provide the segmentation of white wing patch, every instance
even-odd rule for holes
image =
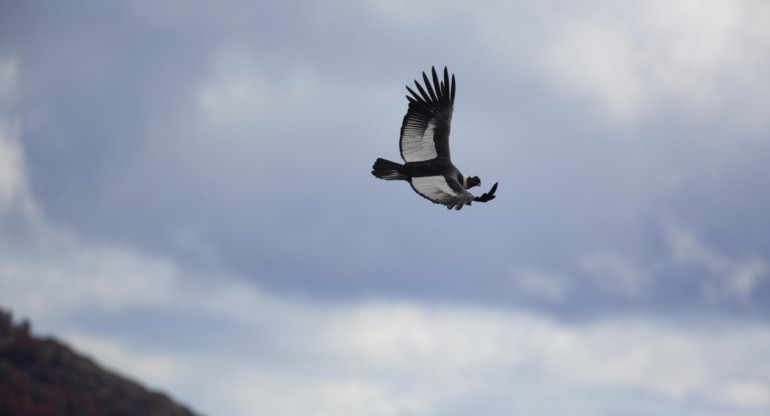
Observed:
[[[436,203],[446,205],[450,208],[457,206],[461,206],[468,203],[473,200],[473,195],[465,191],[459,192],[453,189],[449,184],[444,176],[431,176],[429,177],[415,177],[411,178],[411,184],[414,190],[424,197]]]
[[[426,194],[426,196],[435,197],[436,199],[440,199],[444,196],[453,196],[456,194],[446,181],[445,176],[431,176],[429,177],[416,177],[412,178],[412,185],[417,189]]]
[[[430,160],[437,157],[437,153],[434,140],[434,135],[438,121],[435,117],[427,121],[418,115],[414,115],[406,121],[401,139],[401,148],[402,156],[406,162],[414,162]]]

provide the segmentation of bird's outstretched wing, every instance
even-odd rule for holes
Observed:
[[[454,208],[458,210],[474,201],[474,195],[467,191],[462,186],[456,179],[442,175],[437,176],[419,177],[414,177],[410,179],[411,187],[419,194],[425,198],[435,203],[445,205],[449,209]]]
[[[434,66],[432,70],[433,85],[424,71],[423,73],[424,89],[417,80],[414,81],[419,94],[407,86],[409,92],[412,96],[407,95],[409,106],[401,127],[400,148],[402,157],[405,162],[419,162],[439,158],[450,160],[449,139],[450,129],[455,93],[455,80],[453,75],[450,82],[447,67],[444,68],[443,81],[440,81]]]

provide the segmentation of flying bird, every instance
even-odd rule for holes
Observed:
[[[470,205],[474,201],[487,202],[495,198],[496,182],[488,192],[476,197],[467,190],[473,187],[482,185],[478,176],[468,177],[462,174],[451,162],[449,143],[450,128],[456,89],[454,74],[450,81],[447,67],[444,68],[443,81],[439,80],[435,67],[432,67],[432,83],[424,71],[423,73],[424,89],[416,79],[414,82],[419,94],[407,86],[410,95],[405,96],[409,100],[408,110],[402,122],[400,137],[400,153],[405,163],[402,164],[379,158],[374,163],[372,173],[375,177],[386,180],[408,180],[415,192],[434,203],[459,210],[465,205]]]

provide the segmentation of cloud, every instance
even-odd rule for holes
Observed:
[[[770,390],[766,384],[761,383],[751,380],[731,380],[725,384],[718,395],[719,400],[731,405],[736,405],[754,408],[762,408],[770,405]]]
[[[543,271],[532,268],[521,268],[513,272],[514,291],[523,293],[529,296],[540,298],[553,302],[564,300],[565,296],[570,292],[571,286],[568,278],[562,274],[547,273]]]
[[[588,255],[578,260],[579,266],[593,280],[599,291],[628,298],[639,298],[646,294],[653,279],[644,268],[632,264],[620,254],[607,252]]]
[[[269,340],[256,337],[245,344],[243,353],[223,355],[213,350],[156,351],[145,341],[128,339],[129,349],[91,335],[66,336],[74,343],[127,374],[160,382],[203,411],[225,414],[254,414],[276,412],[307,415],[340,414],[441,414],[451,409],[471,404],[486,414],[506,414],[513,405],[532,414],[562,413],[590,398],[589,414],[604,414],[613,409],[654,411],[658,414],[678,414],[685,408],[707,412],[713,406],[723,406],[731,411],[760,414],[768,409],[768,363],[761,358],[770,344],[770,328],[762,324],[736,326],[728,322],[714,325],[703,322],[686,326],[636,318],[613,318],[594,323],[572,325],[521,312],[447,305],[436,307],[407,303],[381,302],[340,305],[323,305],[266,297],[252,290],[252,297],[277,305],[266,315],[259,302],[241,311],[247,319],[240,327],[245,333],[271,332]],[[203,337],[221,336],[215,328],[197,326]],[[538,401],[554,389],[559,392],[559,402]],[[632,396],[626,403],[607,398],[607,391],[615,392],[609,397]],[[201,291],[197,307],[210,311]],[[272,353],[264,353],[264,342],[276,343]],[[532,396],[529,400],[519,395],[522,384]],[[210,288],[204,291],[217,297],[222,294]],[[195,325],[194,317],[178,324]],[[148,365],[157,361],[163,366]]]
[[[761,154],[744,145],[747,138],[704,125],[708,119],[683,120],[659,106],[661,88],[649,88],[655,61],[677,72],[680,65],[664,60],[667,37],[650,28],[663,18],[664,33],[678,34],[677,18],[702,31],[676,1],[670,16],[659,3],[633,10],[596,1],[579,6],[523,4],[519,2],[443,3],[353,3],[342,1],[307,7],[228,6],[215,10],[195,4],[163,9],[161,16],[144,12],[141,6],[116,4],[98,10],[121,17],[119,30],[104,30],[104,24],[84,25],[74,33],[63,17],[53,21],[42,40],[34,34],[43,23],[28,12],[29,24],[17,25],[20,52],[33,65],[12,69],[25,81],[23,139],[37,200],[56,221],[82,234],[121,246],[171,257],[175,262],[244,275],[266,288],[301,292],[311,296],[379,295],[381,290],[404,296],[509,300],[509,270],[536,269],[573,277],[583,253],[612,252],[637,269],[647,261],[625,251],[662,217],[668,218],[674,196],[695,187],[713,195],[717,183],[701,173],[745,162],[717,150],[704,159],[704,143],[717,142],[737,153]],[[399,185],[374,182],[368,171],[375,157],[398,157],[396,140],[405,105],[403,85],[431,65],[444,63],[457,72],[460,89],[453,127],[453,156],[463,171],[508,188],[492,203],[462,214],[465,220],[452,221]],[[669,114],[671,121],[636,125],[624,142],[602,121],[584,117],[585,108],[619,112],[637,120],[637,108]],[[728,7],[724,17],[708,15],[722,34],[754,51],[747,37],[763,38],[757,22],[736,28],[732,6],[716,3],[704,13]],[[586,285],[545,282],[525,273],[518,277],[522,292],[544,299],[568,298]],[[706,75],[735,64],[732,55],[717,63],[722,46],[701,45],[694,39]],[[764,62],[761,53],[740,70],[761,72]],[[609,274],[613,266],[603,264],[576,279]],[[424,259],[437,256],[478,260],[430,264]],[[722,89],[722,77],[695,86]],[[561,65],[548,60],[574,56],[577,62]],[[684,213],[691,207],[686,200],[676,202]],[[621,239],[629,246],[606,248]],[[489,284],[474,284],[482,274]],[[553,262],[569,263],[568,271]]]
[[[28,169],[24,150],[20,140],[20,121],[18,117],[13,115],[12,110],[14,102],[13,98],[15,91],[18,87],[18,61],[0,56],[0,101],[0,228],[6,223],[19,221],[21,216],[26,222],[37,222],[40,218],[39,208],[31,196],[27,176]]]
[[[625,414],[631,410],[663,415],[679,414],[686,409],[707,414],[717,408],[737,413],[760,414],[770,410],[770,363],[764,358],[770,345],[770,328],[763,322],[710,321],[703,319],[680,323],[632,315],[608,316],[597,320],[568,323],[523,310],[454,304],[429,304],[392,300],[327,303],[266,293],[234,276],[200,276],[180,268],[171,261],[127,248],[79,238],[53,228],[39,241],[29,241],[22,247],[4,244],[0,261],[0,303],[30,316],[37,328],[53,329],[69,343],[124,374],[156,384],[201,411],[226,415],[278,413],[289,415],[415,414],[419,416],[450,413],[467,406],[487,414],[507,414],[512,407],[528,414],[555,414],[581,407],[586,414]],[[718,257],[677,233],[673,251],[679,260],[709,262]],[[587,263],[592,267],[615,269],[616,260],[600,255]],[[171,344],[159,343],[143,331],[151,325],[169,337]],[[559,401],[544,400],[557,393]],[[109,325],[93,325],[104,319]],[[538,293],[551,295],[553,288]]]
[[[281,92],[275,81],[267,78],[264,73],[264,69],[260,67],[245,49],[234,48],[229,50],[223,51],[215,58],[213,73],[200,88],[197,99],[199,108],[206,120],[219,127],[230,124],[239,125],[263,118],[269,119],[275,115],[281,106],[278,102]]]
[[[61,337],[122,372],[157,385],[209,414],[416,414],[768,414],[770,330],[764,320],[744,320],[732,310],[754,305],[759,317],[766,315],[767,265],[766,201],[760,197],[766,164],[768,7],[762,2],[679,1],[618,5],[604,1],[549,4],[497,1],[475,3],[325,2],[314,7],[265,5],[218,9],[192,4],[152,14],[133,3],[99,9],[122,18],[114,31],[83,23],[75,33],[69,20],[35,20],[38,13],[17,7],[14,37],[22,58],[0,60],[0,217],[0,304],[32,319],[35,329]],[[453,128],[453,156],[480,171],[494,172],[504,189],[495,202],[456,214],[437,210],[398,185],[374,182],[367,171],[375,156],[397,157],[397,134],[405,106],[403,84],[435,63],[457,71],[460,90]],[[734,234],[703,231],[713,224],[726,224]],[[616,125],[631,127],[618,140]]]
[[[651,103],[637,69],[637,58],[632,46],[630,36],[622,26],[611,25],[607,26],[586,23],[570,30],[565,30],[566,34],[551,45],[544,58],[544,64],[554,84],[567,92],[593,99],[611,119],[624,122],[635,119],[639,113],[646,112]]]
[[[2,220],[6,213],[11,207],[26,191],[23,152],[18,137],[18,123],[11,120],[4,111],[0,115],[0,220]],[[17,81],[18,63],[14,60],[0,57],[0,97],[4,100],[1,104],[5,107],[8,98],[16,88]]]
[[[695,269],[696,278],[700,281],[700,294],[707,300],[713,302],[722,302],[736,299],[742,302],[746,302],[751,299],[759,285],[767,281],[768,264],[766,260],[756,255],[745,258],[735,258],[719,252],[703,243],[691,230],[670,225],[667,230],[667,238],[670,250],[671,258],[675,267],[684,268],[691,267]]]
[[[172,296],[171,286],[179,276],[173,266],[162,260],[154,261],[146,256],[142,256],[130,249],[83,242],[64,230],[49,229],[30,239],[18,241],[25,249],[15,249],[9,241],[0,241],[4,249],[0,257],[0,281],[6,289],[0,299],[3,304],[12,306],[44,319],[53,318],[61,313],[94,308],[106,310],[123,310],[127,307],[140,305],[147,306],[162,303],[165,296]]]
[[[22,150],[18,140],[17,126],[4,118],[0,119],[0,218],[2,218],[11,208],[26,192],[26,185],[23,170],[23,159]]]
[[[424,415],[445,414],[467,406],[487,414],[507,414],[513,407],[530,414],[564,413],[578,406],[590,415],[645,410],[663,415],[695,409],[706,414],[713,408],[759,415],[769,410],[770,364],[764,358],[770,345],[770,329],[762,323],[711,322],[675,323],[646,318],[622,316],[571,324],[520,310],[449,304],[430,305],[389,300],[346,303],[326,303],[268,294],[229,275],[206,279],[183,270],[166,259],[145,255],[128,248],[75,238],[63,231],[52,230],[43,240],[23,247],[4,245],[0,259],[0,303],[28,315],[45,332],[52,328],[68,342],[122,373],[154,384],[203,412],[228,415],[278,413],[289,415],[408,414]],[[138,331],[114,323],[139,318],[138,328],[156,325],[173,339],[190,327],[195,335],[180,346],[158,344]],[[112,322],[101,330],[83,323],[83,317]],[[698,252],[681,242],[680,258],[688,259]],[[155,314],[154,323],[146,321],[143,310]],[[174,314],[166,324],[156,317]],[[558,402],[545,398],[558,393]]]
[[[686,409],[708,414],[716,408],[749,415],[770,411],[770,362],[764,359],[770,344],[770,327],[761,322],[739,322],[731,320],[675,322],[635,315],[620,315],[570,323],[523,310],[446,303],[436,304],[391,300],[328,303],[267,293],[237,277],[219,274],[216,278],[186,270],[168,259],[114,244],[84,239],[51,224],[20,245],[4,241],[0,255],[0,304],[29,316],[38,328],[53,330],[72,345],[124,374],[152,383],[201,411],[226,415],[277,413],[291,415],[415,414],[420,415],[448,414],[469,407],[485,414],[508,414],[513,407],[532,415],[562,413],[578,407],[588,414],[626,414],[631,410],[663,415],[679,414]],[[672,262],[714,268],[714,273],[741,270],[740,264],[707,248],[688,233],[672,229]],[[640,286],[637,277],[646,275],[611,254],[587,256],[584,267],[606,280],[620,273],[619,293],[633,297]],[[532,293],[558,302],[572,285],[557,275],[537,281],[538,271],[521,270],[517,282]],[[167,336],[165,344],[146,334],[148,326]],[[556,393],[560,401],[545,400]]]
[[[769,93],[762,80],[770,54],[760,45],[770,40],[767,31],[761,29],[770,22],[770,7],[757,1],[707,1],[680,0],[618,5],[602,1],[595,2],[594,6],[546,14],[552,21],[542,21],[545,34],[543,52],[537,59],[547,81],[559,92],[573,96],[594,106],[611,122],[622,124],[634,123],[647,119],[658,110],[672,108],[688,116],[728,113],[742,124],[758,125],[756,108],[767,108]],[[737,99],[736,91],[740,91],[741,98]]]
[[[540,265],[534,262],[527,266],[512,266],[505,285],[498,287],[511,302],[561,317],[597,317],[609,312],[624,313],[645,311],[654,315],[666,310],[680,317],[698,311],[731,315],[738,311],[760,317],[766,314],[764,301],[768,287],[768,262],[758,252],[739,250],[734,246],[701,237],[694,227],[671,220],[665,225],[647,231],[655,238],[648,246],[654,248],[648,253],[608,246],[573,254],[570,263],[562,265]]]

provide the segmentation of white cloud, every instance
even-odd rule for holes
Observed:
[[[724,384],[719,398],[727,404],[753,408],[765,408],[770,407],[770,386],[766,383],[759,382],[752,380],[731,380]]]
[[[168,260],[146,256],[127,248],[80,240],[64,231],[51,229],[45,237],[22,248],[4,243],[0,263],[0,302],[47,328],[57,328],[66,341],[114,369],[168,391],[198,409],[211,414],[359,415],[440,414],[455,407],[471,405],[486,414],[505,414],[513,405],[529,414],[562,413],[578,406],[591,415],[640,406],[656,414],[677,414],[694,407],[706,414],[714,407],[749,414],[770,411],[770,362],[765,357],[770,344],[770,327],[761,323],[708,322],[680,325],[638,317],[618,317],[592,323],[567,324],[522,311],[451,305],[427,306],[419,303],[386,301],[351,304],[323,304],[265,294],[249,285],[225,276],[203,280],[185,273]],[[197,316],[217,317],[238,327],[246,335],[242,352],[190,345],[179,352],[128,333],[90,332],[76,323],[78,313],[122,312],[129,315],[136,310],[170,311],[181,317],[177,325],[195,327],[202,337],[227,337],[218,327],[198,323]],[[742,265],[708,249],[690,234],[674,228],[670,233],[673,262],[700,264],[715,272],[741,273]],[[596,255],[585,260],[587,271],[620,279],[619,292],[634,295],[646,281],[636,269],[612,255]],[[532,282],[537,274],[526,270],[521,274],[537,294],[558,298],[565,291],[562,278],[547,279],[543,288]],[[559,392],[559,402],[525,399],[515,393],[524,388],[532,399]]]
[[[19,140],[19,124],[17,120],[13,120],[3,111],[0,115],[0,222],[11,208],[26,192],[26,181],[24,169],[24,156]],[[12,95],[18,82],[18,63],[14,60],[0,57],[0,99],[3,100],[0,105],[4,106]],[[0,111],[5,109],[1,106]]]
[[[488,10],[490,6],[489,2],[470,3],[454,0],[445,1],[427,0],[416,2],[411,2],[407,0],[366,0],[368,17],[377,23],[382,25],[385,30],[394,31],[401,36],[409,36],[421,39],[417,42],[430,41],[433,35],[445,33],[447,27],[456,27],[460,33],[474,21],[474,16],[481,10]],[[436,41],[435,49],[439,50],[454,43],[457,47],[469,39],[445,37]],[[424,55],[429,55],[432,51],[424,51]]]
[[[358,379],[335,379],[307,380],[291,377],[283,377],[255,371],[243,378],[243,382],[236,384],[233,394],[227,395],[234,399],[232,404],[226,406],[225,414],[232,415],[258,413],[276,415],[381,415],[424,414],[425,405],[418,400],[400,397],[377,383],[369,382]]]
[[[26,191],[26,186],[23,168],[23,156],[21,147],[18,141],[18,123],[13,123],[5,118],[0,118],[0,220],[11,207],[15,203],[23,196]]]
[[[522,311],[453,305],[426,305],[410,302],[374,301],[351,304],[326,304],[266,294],[247,284],[224,276],[206,280],[187,274],[165,259],[146,256],[129,249],[79,240],[59,230],[38,244],[27,244],[24,250],[5,244],[0,257],[0,302],[47,328],[56,328],[66,341],[117,370],[168,391],[192,406],[209,414],[361,415],[436,415],[456,407],[472,406],[485,414],[504,414],[513,406],[529,414],[562,413],[578,405],[589,414],[606,414],[610,409],[640,407],[659,414],[680,414],[685,408],[706,411],[715,406],[737,412],[768,412],[770,327],[762,323],[700,322],[679,325],[640,317],[608,318],[599,322],[569,324]],[[124,331],[91,332],[78,324],[77,314],[123,313],[128,316],[138,310],[175,313],[177,325],[194,327],[202,338],[223,337],[221,343],[239,342],[241,348],[221,350],[208,344],[175,349]],[[198,316],[214,317],[238,328],[239,339],[230,341],[217,325],[200,323]],[[683,238],[675,252],[680,260],[703,258],[702,249]],[[533,399],[559,393],[558,402],[524,399],[517,394],[523,387]],[[601,258],[593,263],[615,265]]]
[[[516,395],[518,385],[525,384],[542,396],[554,388],[564,392],[558,403],[517,403],[532,414],[561,413],[588,396],[595,400],[590,414],[605,413],[612,405],[606,397],[609,392],[631,394],[650,405],[650,409],[668,408],[658,414],[677,414],[691,406],[704,410],[714,405],[725,406],[732,411],[769,411],[766,394],[770,386],[770,365],[763,354],[770,345],[770,327],[759,325],[738,329],[728,325],[705,329],[679,327],[640,319],[617,318],[594,324],[569,325],[521,312],[445,306],[435,307],[390,302],[341,306],[324,306],[282,301],[273,315],[259,317],[260,324],[243,326],[243,331],[258,331],[268,324],[292,334],[280,340],[279,352],[272,356],[246,355],[223,356],[213,351],[182,353],[121,348],[117,354],[111,341],[89,340],[80,346],[76,337],[73,342],[119,369],[144,379],[161,381],[174,392],[199,392],[183,397],[206,412],[222,414],[350,415],[357,414],[441,414],[443,409],[470,403],[497,403],[477,409],[487,414],[503,414],[521,398]],[[281,319],[295,314],[302,309],[303,321]],[[211,332],[208,336],[217,336],[213,328],[199,328]],[[150,366],[156,360],[166,366]],[[259,306],[251,314],[259,316]]]
[[[203,83],[198,94],[198,104],[203,116],[217,126],[248,123],[260,118],[271,111],[271,107],[275,106],[275,100],[280,95],[274,84],[266,76],[263,69],[255,61],[255,57],[250,55],[246,49],[232,48],[220,53],[214,60],[211,77]]]
[[[5,104],[12,108],[15,91],[18,87],[18,64],[16,60],[0,57],[0,110],[0,225],[12,214],[19,214],[27,221],[35,222],[39,220],[40,213],[30,193],[27,177],[27,170],[23,148],[20,141],[20,120],[11,114],[10,110],[4,109]]]
[[[701,281],[701,295],[706,299],[712,301],[719,301],[735,299],[743,301],[751,297],[753,291],[762,280],[767,279],[768,264],[765,260],[757,256],[742,258],[735,258],[719,252],[709,247],[699,239],[693,231],[669,224],[666,235],[672,261],[675,266],[692,266],[697,268],[698,277]]]
[[[611,122],[621,124],[635,123],[662,109],[675,109],[689,115],[706,116],[721,113],[750,128],[766,126],[766,120],[759,120],[759,109],[770,105],[770,88],[764,80],[770,65],[770,50],[765,47],[770,39],[770,33],[765,29],[770,23],[770,6],[765,2],[750,0],[741,1],[719,0],[707,1],[689,0],[632,2],[621,3],[598,0],[575,7],[564,1],[533,7],[520,4],[505,7],[495,2],[484,3],[474,15],[478,17],[480,39],[505,66],[520,66],[525,55],[533,72],[538,74],[560,94],[573,97],[595,108]],[[527,16],[520,24],[510,24],[510,20]]]
[[[343,148],[348,156],[359,154],[368,156],[376,136],[362,140],[361,131],[381,132],[382,137],[392,138],[393,125],[400,123],[401,112],[392,112],[392,120],[383,119],[379,110],[399,101],[400,94],[394,94],[391,86],[383,86],[363,77],[359,79],[342,78],[338,73],[326,72],[316,63],[299,59],[275,64],[260,50],[237,44],[225,44],[214,50],[208,58],[210,67],[198,84],[191,87],[196,102],[180,116],[181,124],[171,125],[154,134],[157,138],[146,158],[154,161],[158,153],[176,154],[183,152],[191,173],[212,188],[231,190],[242,195],[237,185],[247,177],[260,179],[259,186],[275,182],[266,178],[288,174],[295,175],[302,167],[316,166],[319,159],[336,157]],[[352,156],[344,159],[357,164]],[[355,107],[355,116],[351,116],[351,107]],[[169,140],[170,133],[177,138]]]
[[[236,45],[226,45],[217,49],[209,59],[211,67],[205,77],[196,88],[197,107],[203,120],[215,128],[238,129],[249,129],[253,135],[258,133],[258,128],[278,122],[293,124],[320,121],[331,108],[329,103],[357,102],[362,105],[372,99],[356,85],[343,84],[338,86],[331,74],[322,74],[314,63],[300,60],[290,61],[278,67],[265,63],[267,57],[252,48]],[[369,94],[374,91],[371,85],[367,85]]]
[[[567,294],[570,290],[570,283],[568,277],[560,274],[543,272],[545,271],[532,268],[519,268],[513,272],[513,291],[524,293],[531,296],[544,299],[553,302],[557,302],[564,299]]]
[[[627,297],[637,298],[645,295],[649,288],[652,278],[647,271],[629,261],[622,255],[617,253],[602,252],[584,256],[578,261],[579,267],[591,277],[600,291],[605,293]]]
[[[153,259],[127,248],[83,241],[69,232],[44,223],[39,225],[31,238],[15,241],[0,240],[0,284],[4,289],[0,294],[0,303],[25,312],[41,320],[54,319],[63,314],[92,309],[108,311],[118,311],[137,306],[168,305],[168,295],[173,298],[180,276],[174,265],[162,259]]]
[[[568,93],[575,94],[586,98],[594,105],[598,104],[611,119],[623,122],[633,120],[641,113],[645,112],[652,103],[640,73],[641,52],[635,50],[631,35],[624,26],[616,23],[574,22],[574,26],[565,28],[563,34],[552,42],[543,57],[543,64],[552,84]]]

